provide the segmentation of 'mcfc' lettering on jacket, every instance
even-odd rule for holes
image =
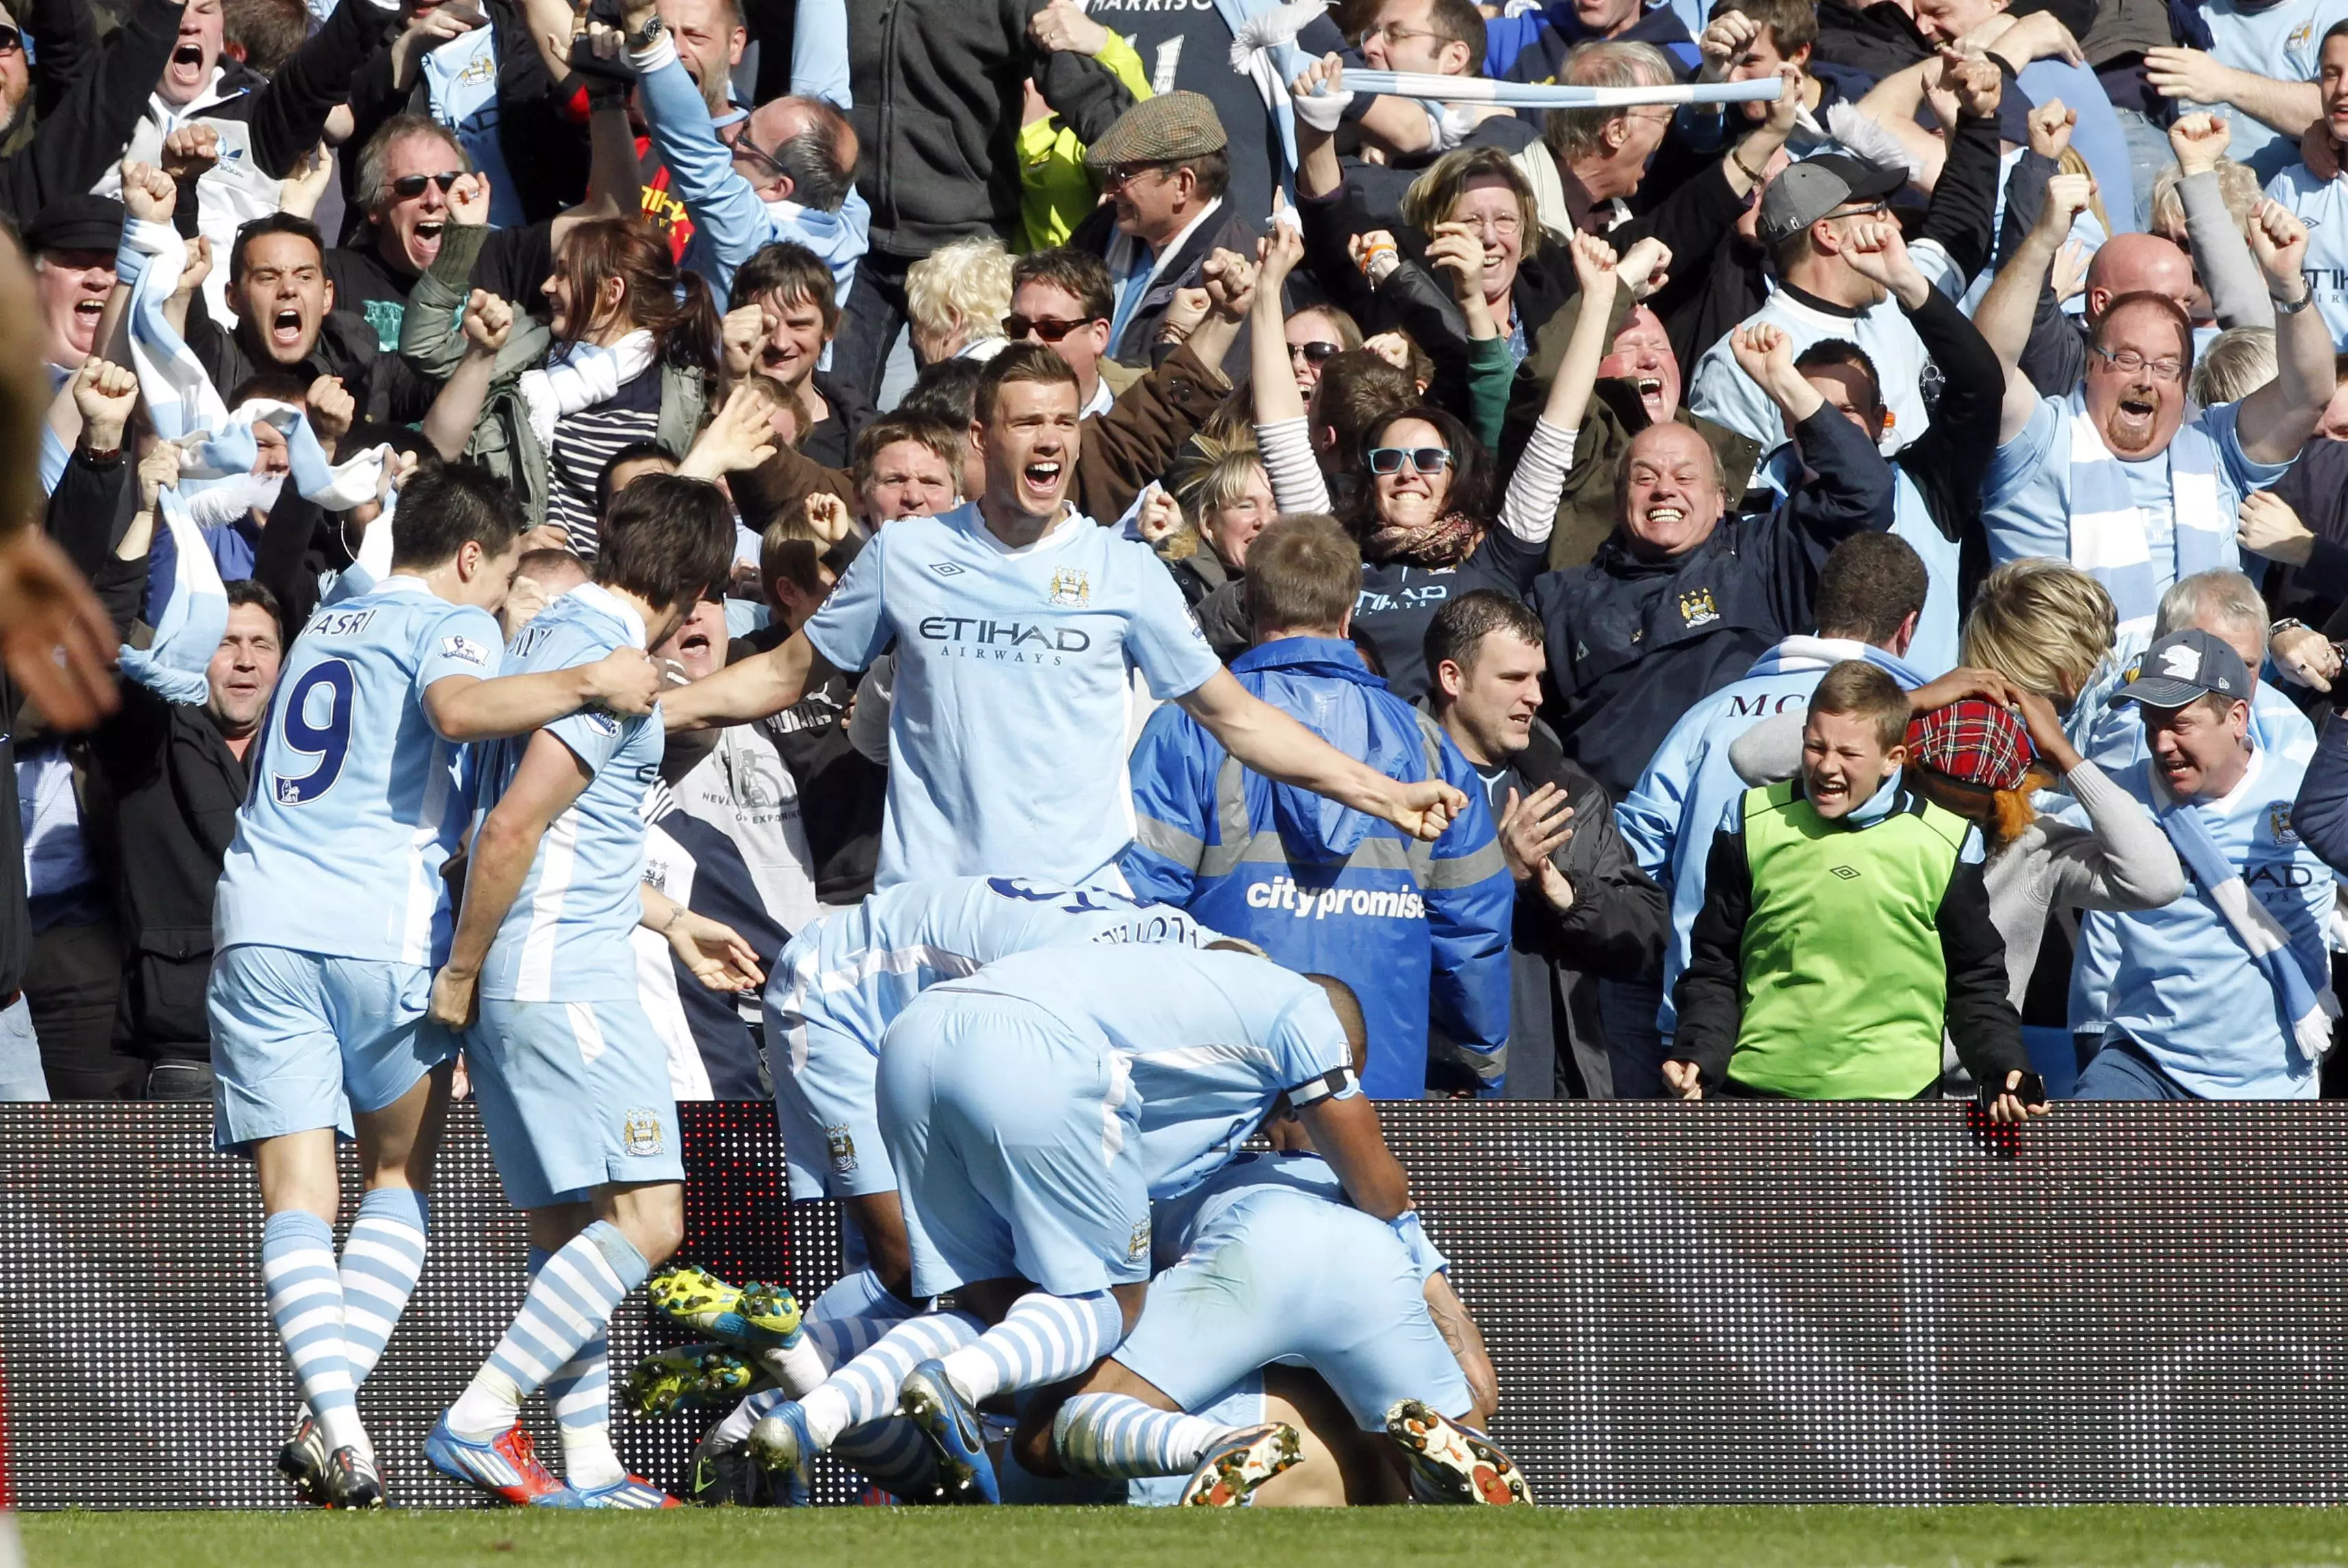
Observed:
[[[1798,708],[1806,708],[1808,701],[1807,694],[1781,694],[1772,696],[1766,693],[1732,697],[1727,710],[1730,715],[1738,717],[1760,718]]]

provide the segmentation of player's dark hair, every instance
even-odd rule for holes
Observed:
[[[602,526],[595,582],[629,592],[657,610],[688,609],[728,579],[735,555],[735,523],[723,493],[714,484],[676,475],[647,475],[619,493]]]
[[[1423,655],[1429,676],[1429,696],[1439,704],[1444,698],[1439,686],[1432,675],[1447,660],[1465,672],[1472,672],[1488,635],[1505,632],[1539,649],[1545,644],[1545,630],[1540,616],[1520,601],[1493,589],[1478,589],[1449,599],[1435,616],[1423,641]]]
[[[599,520],[609,513],[613,499],[612,481],[616,471],[625,465],[656,459],[670,465],[666,471],[675,472],[677,461],[675,455],[656,440],[646,439],[626,443],[607,459],[598,473],[595,492],[595,512]]]
[[[1847,539],[1835,547],[1822,568],[1815,606],[1819,635],[1881,645],[1893,636],[1909,615],[1921,614],[1929,588],[1926,569],[1918,552],[1905,541],[1890,533],[1862,532]]]
[[[973,421],[978,385],[986,366],[982,361],[957,358],[927,366],[918,376],[914,386],[893,412],[896,417],[931,418],[945,423],[958,431],[966,431]]]
[[[395,570],[428,571],[452,560],[467,542],[478,542],[486,555],[494,558],[503,554],[528,526],[524,512],[510,490],[479,464],[456,460],[410,479],[401,492],[396,518],[392,565]]]

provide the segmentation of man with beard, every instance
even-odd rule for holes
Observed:
[[[1999,447],[1983,480],[1982,503],[1992,557],[2001,562],[2032,555],[2066,560],[2103,583],[2118,610],[2120,637],[2147,634],[2162,593],[2182,576],[2238,562],[2239,510],[2245,496],[2281,479],[2315,428],[2334,387],[2332,339],[2302,273],[2309,231],[2283,207],[2269,200],[2253,214],[2248,233],[2276,308],[2278,375],[2244,400],[2188,414],[2186,386],[2194,354],[2190,321],[2171,298],[2147,292],[2120,295],[2106,306],[2091,329],[2086,376],[2077,387],[2038,389],[2016,367],[2027,331],[2023,311],[1983,308],[1976,321],[2006,372]],[[2040,220],[2005,268],[2023,299],[2030,299],[2092,188],[2086,175],[2060,175],[2052,180]]]

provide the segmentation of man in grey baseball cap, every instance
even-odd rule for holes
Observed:
[[[1756,215],[1756,237],[1766,249],[1777,287],[1744,326],[1766,322],[1791,335],[1797,355],[1827,339],[1850,342],[1872,363],[1890,417],[1881,435],[1882,450],[1892,454],[1923,435],[1934,420],[1925,388],[1935,364],[1919,319],[1932,291],[1956,297],[1988,259],[2000,151],[1997,114],[2003,89],[1995,66],[1951,67],[1960,111],[1924,221],[1903,238],[1887,208],[1907,181],[1905,171],[1835,150],[1792,163],[1769,181]],[[1739,367],[1730,344],[1734,334],[1725,335],[1698,360],[1689,382],[1686,407],[1760,443],[1765,453],[1783,441],[1776,408]]]

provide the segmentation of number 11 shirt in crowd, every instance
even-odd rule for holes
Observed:
[[[424,692],[445,676],[490,679],[501,674],[500,628],[487,610],[443,601],[419,578],[394,574],[366,593],[318,610],[291,646],[251,764],[252,792],[239,812],[237,834],[225,855],[216,903],[216,947],[259,944],[330,956],[437,965],[445,959],[451,934],[441,868],[461,836],[468,806],[458,782],[458,748],[435,732],[423,707]]]
[[[989,531],[974,502],[934,517],[901,519],[883,525],[804,630],[814,651],[840,670],[860,670],[895,645],[888,803],[876,887],[920,877],[1013,873],[1085,884],[1111,864],[1133,835],[1126,767],[1130,669],[1139,667],[1160,699],[1176,699],[1200,688],[1220,668],[1169,573],[1150,551],[1073,511],[1033,545],[1013,549]]]

